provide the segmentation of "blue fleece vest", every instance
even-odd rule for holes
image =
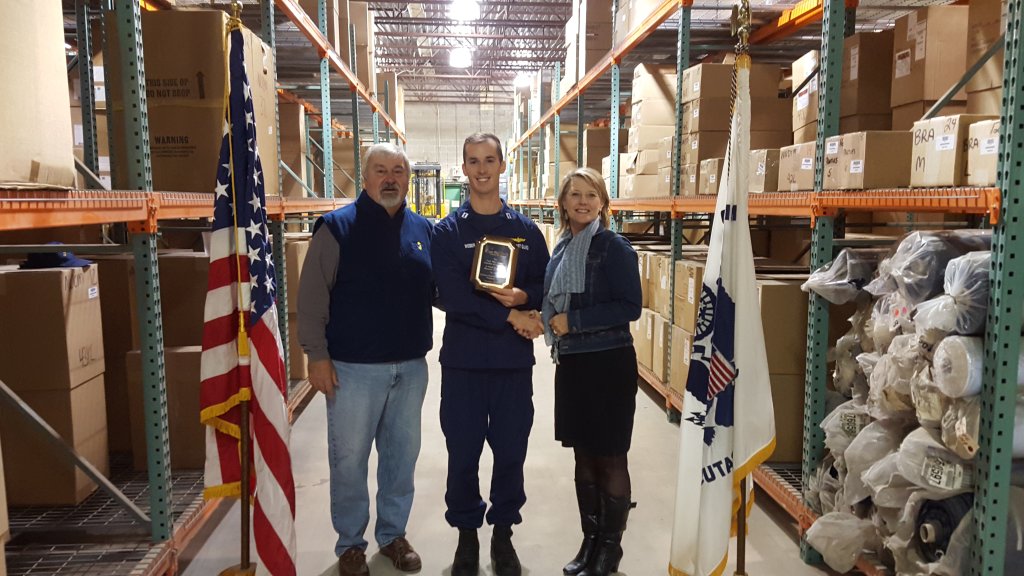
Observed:
[[[339,266],[330,301],[330,314],[327,326],[328,349],[332,360],[353,363],[380,363],[401,361],[423,357],[432,346],[432,312],[433,286],[430,256],[431,223],[404,207],[392,217],[363,191],[353,204],[322,216],[315,226],[326,225],[339,244]]]

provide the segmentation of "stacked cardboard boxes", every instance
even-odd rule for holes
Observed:
[[[793,142],[798,144],[813,141],[816,133],[816,126],[818,114],[818,79],[817,70],[819,66],[819,50],[811,50],[792,64],[792,85],[794,92],[792,104],[792,120]]]
[[[811,141],[792,145],[781,148],[779,154],[778,182],[777,190],[781,192],[789,192],[813,190],[814,184],[814,167],[815,143]]]
[[[629,161],[632,167],[625,178],[620,179],[619,197],[630,198],[653,197],[659,195],[658,152],[660,141],[675,132],[675,117],[676,79],[675,68],[668,66],[659,67],[640,64],[633,71],[630,122],[626,151],[632,156]]]
[[[576,81],[581,80],[608,52],[612,47],[612,28],[613,16],[611,0],[579,0],[576,69]]]
[[[857,190],[877,188],[891,188],[910,186],[910,164],[907,160],[911,154],[913,138],[911,132],[899,131],[873,131],[852,133],[830,137],[826,140],[825,161],[824,188],[828,190]]]
[[[791,279],[781,276],[775,277],[759,275],[757,283],[762,327],[765,333],[765,342],[775,415],[776,429],[776,449],[769,460],[776,462],[800,462],[802,458],[803,420],[806,343],[806,319],[808,300],[807,294],[799,289],[806,276]],[[785,330],[773,329],[779,326],[787,326]]]
[[[308,146],[306,138],[306,127],[307,117],[302,105],[279,98],[278,104],[279,110],[279,128],[281,161],[302,181],[300,182],[287,173],[282,174],[282,196],[289,197],[303,197],[307,195],[303,185],[307,178],[307,167],[306,156],[308,152]]]
[[[978,122],[995,119],[991,116],[961,114],[954,116],[938,117],[927,120],[920,120],[914,124],[910,185],[914,187],[929,187],[960,186],[967,182],[967,164],[969,147],[970,125]]]
[[[965,65],[969,67],[979,60],[1005,30],[1006,12],[1005,4],[1000,0],[973,0],[968,7],[968,35]],[[1004,51],[1001,49],[990,58],[967,84],[967,113],[997,115],[1001,113]]]
[[[370,92],[375,94],[377,90],[376,81],[376,64],[374,54],[375,36],[374,13],[369,10],[368,3],[363,1],[349,1],[349,22],[340,22],[340,25],[347,27],[350,23],[354,31],[356,49],[354,59],[355,71],[359,80]]]
[[[967,154],[967,184],[971,186],[994,186],[996,182],[1000,124],[1000,120],[989,120],[974,123],[970,127]]]
[[[893,32],[889,30],[872,33],[858,33],[846,38],[844,44],[844,54],[840,92],[840,133],[890,130],[892,119],[890,100],[892,77]]]

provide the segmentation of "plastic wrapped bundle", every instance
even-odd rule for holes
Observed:
[[[970,510],[974,500],[974,493],[965,493],[950,498],[939,500],[927,500],[922,503],[916,518],[916,536],[915,541],[920,556],[928,562],[936,562],[945,555],[953,533]]]
[[[842,487],[843,481],[841,469],[837,466],[834,458],[830,455],[824,459],[818,474],[818,490],[820,502],[820,513],[824,514],[832,512],[836,509],[836,494]]]
[[[950,260],[946,267],[944,282],[944,294],[920,304],[917,309],[916,321],[924,328],[963,335],[981,334],[985,326],[989,296],[989,274],[991,267],[991,251],[978,251]]]
[[[963,459],[970,460],[976,457],[979,445],[980,405],[980,396],[971,396],[953,400],[941,420],[941,434],[942,440],[946,447]],[[1024,398],[1017,396],[1013,433],[1012,458],[1024,458]]]
[[[878,420],[883,420],[892,418],[909,419],[914,419],[914,407],[910,394],[910,379],[913,374],[907,375],[895,356],[887,353],[881,356],[871,372],[869,380],[870,386],[867,403],[869,415]]]
[[[902,576],[928,576],[943,574],[950,576],[963,574],[961,564],[969,553],[970,540],[969,536],[971,509],[973,494],[967,493],[944,499],[931,499],[923,493],[916,493],[909,498],[902,512],[899,526],[895,534],[887,539],[886,545],[891,550],[895,563],[896,572]]]
[[[842,404],[824,418],[820,425],[825,434],[825,446],[833,455],[843,455],[850,444],[871,421],[865,405],[861,402],[851,400]]]
[[[834,304],[845,304],[855,299],[875,274],[879,263],[888,253],[887,249],[868,248],[870,249],[843,249],[833,261],[813,272],[801,287],[804,292],[814,292]]]
[[[888,455],[872,465],[861,477],[863,482],[871,492],[873,500],[876,506],[886,508],[902,509],[911,495],[922,490],[902,476],[899,470],[899,452]]]
[[[949,336],[941,341],[936,348],[933,360],[933,377],[935,385],[947,396],[954,398],[976,395],[981,392],[984,354],[984,343],[981,337],[961,336]],[[1018,362],[1018,388],[1024,387],[1024,347],[1022,347]]]
[[[870,332],[871,338],[875,345],[875,351],[880,354],[886,352],[893,338],[899,334],[899,327],[893,325],[891,312],[893,300],[895,295],[890,294],[883,296],[876,301],[873,306],[869,323]]]
[[[897,292],[902,295],[908,304],[912,307],[942,292],[944,275],[948,261],[969,252],[990,249],[992,232],[984,230],[960,230],[944,232],[921,231],[910,233],[900,242],[892,256],[879,264],[879,277],[864,288],[875,296]],[[888,278],[883,277],[883,272],[888,272]]]
[[[941,429],[943,420],[952,401],[949,397],[943,394],[934,384],[932,378],[932,369],[930,365],[925,364],[916,371],[911,381],[911,396],[915,409],[918,422],[923,426],[934,429]]]
[[[839,393],[852,398],[854,386],[861,383],[861,387],[868,382],[856,360],[857,355],[862,353],[859,340],[851,331],[838,339],[832,352],[835,365],[833,376],[833,386]]]
[[[959,457],[943,445],[938,434],[926,428],[919,428],[908,434],[899,448],[898,468],[901,475],[924,491],[929,497],[944,498],[973,489],[975,480],[974,467],[972,463]]]
[[[834,512],[819,517],[806,532],[808,543],[821,553],[824,561],[832,569],[842,573],[851,571],[865,548],[873,548],[872,542],[876,540],[875,529],[871,521],[843,512]]]
[[[888,455],[896,452],[911,427],[908,423],[898,420],[885,420],[873,422],[862,429],[850,443],[844,454],[847,470],[844,486],[844,495],[848,504],[853,505],[871,496],[871,491],[863,482],[862,475],[876,462]]]

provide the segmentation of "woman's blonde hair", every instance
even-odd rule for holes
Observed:
[[[589,167],[580,167],[571,171],[562,181],[557,201],[557,205],[560,222],[563,230],[568,229],[569,221],[567,213],[563,206],[563,201],[570,191],[573,178],[579,178],[593,187],[598,194],[603,204],[600,214],[600,220],[603,227],[609,228],[609,206],[610,200],[604,180],[600,173]]]

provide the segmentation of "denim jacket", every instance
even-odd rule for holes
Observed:
[[[558,354],[593,352],[631,346],[633,342],[628,323],[639,318],[642,308],[642,296],[637,255],[628,240],[609,230],[601,229],[593,236],[587,257],[585,276],[585,292],[578,294],[572,294],[568,314],[569,333],[557,340]]]

